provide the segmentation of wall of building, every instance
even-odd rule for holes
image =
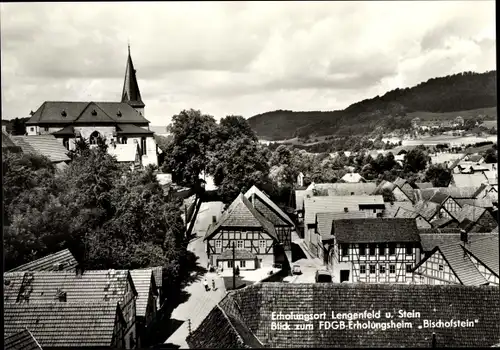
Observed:
[[[415,283],[435,285],[450,284],[461,284],[439,251],[437,251],[429,257],[414,273],[413,279]]]
[[[239,267],[240,270],[254,270],[259,266],[256,263],[255,259],[249,260],[250,259],[247,259],[243,260],[235,260],[234,265],[235,267]],[[217,261],[217,265],[219,268],[228,269],[232,269],[232,261],[229,261],[226,260],[222,261]]]
[[[48,127],[42,126],[29,125],[27,126],[26,127],[26,131],[28,135],[48,135],[60,130],[63,129],[63,126],[46,126]]]

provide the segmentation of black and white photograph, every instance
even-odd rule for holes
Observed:
[[[442,1],[204,1],[112,2],[0,2],[0,33],[2,154],[3,322],[5,350],[33,350],[319,348],[500,348],[500,304],[496,7],[494,0]]]

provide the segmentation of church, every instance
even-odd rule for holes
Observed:
[[[148,128],[150,123],[144,116],[145,105],[142,100],[132,59],[129,45],[128,56],[121,102],[105,102],[45,101],[35,112],[31,112],[31,117],[26,123],[26,130],[28,135],[42,135],[51,134],[63,144],[67,150],[74,150],[77,138],[85,138],[91,146],[96,145],[99,137],[104,138],[109,146],[115,148],[121,145],[136,145],[142,166],[153,165],[158,166],[158,150],[153,131]],[[124,146],[129,148],[134,146]]]

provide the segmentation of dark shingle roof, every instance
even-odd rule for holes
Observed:
[[[239,249],[235,249],[235,259],[247,259],[245,260],[251,259],[255,259],[255,255],[251,252],[246,250]],[[233,253],[232,249],[228,249],[223,252],[217,258],[217,260],[228,260],[232,259],[233,255]]]
[[[456,225],[457,221],[457,220],[453,218],[449,217],[442,217],[432,222],[432,226],[438,228],[443,228],[451,226],[451,224],[455,223]]]
[[[123,91],[122,92],[122,102],[128,103],[132,106],[137,107],[143,107],[145,106],[142,100],[138,84],[136,75],[136,71],[133,64],[130,53],[130,47],[129,52],[126,69]]]
[[[346,219],[333,221],[333,232],[339,243],[364,243],[387,242],[417,242],[420,240],[416,223],[414,219],[398,218],[379,218],[375,219]]]
[[[317,230],[324,240],[333,238],[332,234],[332,230],[333,220],[347,219],[351,219],[368,218],[366,211],[355,211],[357,212],[337,213],[316,213]]]
[[[452,243],[438,247],[439,250],[448,264],[463,285],[478,286],[487,284],[488,282],[485,278],[479,271],[466,253],[460,243]]]
[[[7,350],[42,350],[42,349],[36,340],[28,329],[24,329],[17,333],[12,334],[4,339],[4,349]]]
[[[420,233],[419,236],[420,236],[422,248],[427,252],[432,251],[435,247],[447,245],[453,243],[459,243],[461,240],[461,233]],[[468,236],[470,241],[476,240],[482,238],[486,238],[491,236],[491,233],[469,233]]]
[[[448,199],[449,195],[446,194],[441,192],[437,192],[428,200],[431,202],[441,205],[443,205],[446,200]]]
[[[151,269],[137,269],[135,270],[130,270],[130,274],[132,278],[135,288],[137,292],[136,305],[136,312],[137,316],[144,317],[146,316],[147,305],[151,288],[152,286],[152,291],[155,295],[157,293],[156,286],[154,281],[153,272]]]
[[[249,347],[253,347],[249,341],[244,341],[239,329],[221,321],[220,309],[235,316],[248,331],[266,347],[275,348],[293,347],[297,348],[392,347],[432,347],[432,332],[436,334],[436,347],[446,347],[489,346],[498,343],[500,308],[500,300],[497,287],[475,287],[459,285],[447,285],[361,284],[330,284],[320,283],[310,284],[260,283],[229,293],[223,301],[216,307],[188,339],[188,344],[194,348],[204,347],[211,348],[243,347],[241,340]],[[411,328],[389,328],[384,331],[380,330],[360,329],[344,330],[320,329],[318,320],[312,321],[314,328],[305,330],[295,330],[295,324],[304,324],[304,320],[288,320],[291,330],[271,330],[272,312],[286,314],[319,314],[326,312],[328,321],[330,312],[343,313],[362,312],[366,310],[380,310],[381,314],[398,310],[414,310],[420,312],[420,319],[403,319],[412,324]],[[464,328],[454,327],[429,329],[419,327],[424,319],[435,320],[478,320],[473,327]],[[219,329],[226,329],[231,332],[226,337],[222,334],[213,334]]]
[[[262,211],[261,213],[270,221],[276,224],[275,221],[280,223],[284,221],[287,225],[294,226],[293,221],[266,195],[259,189],[255,186],[253,186],[245,193],[245,197],[250,200],[252,197],[256,197],[260,199],[260,202],[268,206],[275,213],[270,213],[262,206],[260,206],[261,210],[265,211],[271,217],[267,217]],[[277,219],[281,221],[277,221]],[[274,217],[277,216],[277,218]]]
[[[466,219],[474,223],[477,222],[486,211],[486,209],[481,207],[472,206],[472,205],[465,204],[459,211],[455,212],[452,213],[456,220],[461,223]]]
[[[26,123],[27,125],[40,124],[59,124],[66,125],[74,123],[92,122],[93,123],[120,123],[143,124],[150,122],[127,103],[119,102],[80,102],[58,101],[47,101],[43,103]],[[61,115],[63,111],[66,112],[66,116]],[[91,113],[95,110],[96,114]]]
[[[53,347],[61,348],[74,347],[78,348],[99,346],[108,347],[112,345],[113,333],[117,316],[118,306],[116,302],[98,303],[68,303],[54,302],[56,303],[4,304],[4,336],[14,335],[27,327],[42,347]]]
[[[274,239],[278,240],[274,226],[255,209],[244,195],[241,193],[221,216],[215,225],[211,225],[205,236],[204,240],[206,240],[216,233],[220,227],[231,227],[246,228],[244,227],[262,228]]]
[[[77,267],[78,263],[74,257],[68,249],[64,249],[64,250],[51,254],[41,258],[22,265],[12,269],[8,272],[21,271],[72,271]]]
[[[138,126],[131,124],[121,124],[117,125],[117,133],[118,135],[137,134],[153,134],[153,131],[148,130]]]
[[[59,140],[58,140],[52,135],[29,135],[27,136],[13,136],[12,138],[13,142],[17,144],[21,148],[23,153],[34,154],[40,154],[49,158],[52,162],[56,162],[69,161],[70,159],[67,155],[68,151]]]
[[[486,198],[472,199],[457,199],[456,202],[462,207],[467,204],[468,205],[485,208],[493,208],[494,206],[492,202],[491,198],[485,197]]]
[[[499,276],[500,275],[499,262],[499,249],[498,234],[485,235],[486,237],[479,238],[479,235],[476,239],[469,233],[470,239],[470,243],[464,245],[465,249],[468,251],[476,258],[491,270]]]

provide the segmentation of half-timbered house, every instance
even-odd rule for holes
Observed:
[[[489,235],[485,237],[479,237],[472,240],[467,237],[467,233],[462,233],[461,241],[437,246],[414,268],[414,283],[437,285],[446,284],[459,284],[476,286],[489,284],[498,286],[499,280],[499,275],[498,260],[499,256],[497,235]]]
[[[255,186],[252,186],[245,194],[245,196],[251,203],[256,210],[269,221],[274,225],[278,238],[285,251],[291,251],[291,234],[295,226],[292,220],[265,194]]]
[[[498,223],[495,218],[487,209],[470,205],[465,204],[461,210],[453,214],[455,219],[461,224],[466,224],[468,232],[489,232],[496,227]]]
[[[461,210],[461,205],[454,199],[450,195],[440,192],[436,192],[429,200],[429,201],[437,204],[441,207],[439,213],[440,217],[451,217],[451,213],[457,212]]]
[[[412,269],[420,259],[420,241],[419,232],[414,219],[396,218],[380,218],[376,219],[365,219],[333,220],[331,244],[328,254],[328,266],[337,282],[399,283],[405,283],[412,280]]]
[[[280,243],[275,229],[273,224],[257,211],[243,194],[240,194],[222,215],[216,223],[210,226],[204,238],[206,242],[206,247],[209,260],[212,265],[227,268],[239,267],[241,269],[250,269],[259,268],[263,266],[271,266],[276,262],[283,262],[284,256],[275,258],[275,252]],[[239,251],[238,256],[244,259],[234,261],[233,267],[233,259],[227,260],[228,251],[232,251],[234,245],[234,250],[245,251],[245,253]],[[255,262],[250,265],[249,260]]]

